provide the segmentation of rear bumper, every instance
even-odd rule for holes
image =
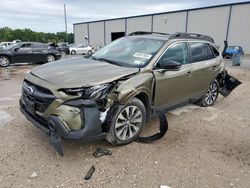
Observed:
[[[61,58],[61,54],[56,54],[55,56],[56,60],[59,60]]]
[[[67,105],[80,108],[81,113],[81,117],[84,119],[85,125],[83,129],[76,131],[72,131],[67,128],[64,124],[64,123],[59,116],[51,115],[47,118],[47,121],[43,120],[35,115],[29,113],[25,108],[20,99],[20,110],[31,123],[45,133],[50,136],[52,132],[61,138],[66,139],[78,140],[82,142],[86,142],[91,141],[102,139],[105,137],[105,133],[103,133],[100,118],[100,113],[97,107],[95,102],[90,100],[85,100],[79,99],[77,100],[69,101],[64,104]]]

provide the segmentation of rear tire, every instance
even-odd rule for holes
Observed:
[[[54,55],[50,54],[46,56],[48,57],[46,58],[48,63],[53,62],[56,60]]]
[[[75,49],[74,51],[73,49],[71,52],[71,55],[75,55],[76,53]]]
[[[132,142],[137,139],[140,134],[141,133],[146,122],[146,110],[144,105],[139,99],[135,98],[134,98],[124,105],[120,105],[115,108],[108,117],[109,120],[108,123],[110,127],[108,134],[106,136],[106,140],[112,144],[115,145],[123,145],[128,144]]]
[[[11,62],[9,58],[5,56],[0,56],[0,66],[3,67],[8,67]]]
[[[60,52],[62,58],[66,56],[66,52],[63,50],[61,51]]]
[[[218,97],[219,91],[219,85],[217,80],[214,80],[210,85],[206,94],[200,99],[195,103],[203,107],[212,106],[214,104]]]

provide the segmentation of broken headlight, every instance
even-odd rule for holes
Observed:
[[[106,97],[106,96],[108,93],[110,88],[110,84],[106,84],[104,85],[100,85],[89,88],[85,90],[85,96],[90,98],[94,100],[100,99]]]
[[[91,99],[96,100],[104,98],[108,93],[110,89],[111,85],[109,84],[105,84],[103,85],[99,85],[88,88],[76,88],[64,89],[60,90],[62,91],[68,95],[70,95],[82,97],[86,99]]]

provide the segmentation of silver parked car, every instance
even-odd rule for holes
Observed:
[[[92,54],[94,52],[94,48],[89,45],[81,44],[77,44],[75,45],[70,47],[70,53],[71,55],[80,54]]]

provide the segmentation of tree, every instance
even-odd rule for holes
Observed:
[[[58,43],[59,42],[65,42],[66,40],[66,36],[65,32],[50,33],[36,32],[28,28],[22,29],[13,29],[6,27],[2,27],[4,28],[0,28],[0,42],[7,41],[12,41],[18,39],[22,41],[28,41],[41,42],[45,43],[52,42]],[[74,41],[74,37],[73,33],[69,33],[68,36],[68,41],[69,43],[73,43]]]

